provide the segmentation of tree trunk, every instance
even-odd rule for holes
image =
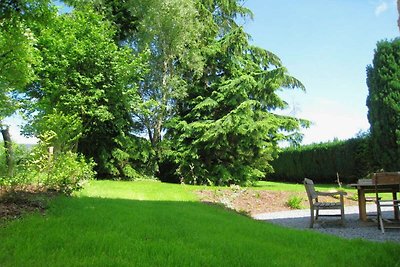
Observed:
[[[167,80],[168,78],[168,63],[166,60],[163,62],[162,79],[161,87],[162,95],[160,101],[160,109],[156,117],[156,121],[154,126],[153,139],[153,147],[157,149],[158,144],[161,143],[163,126],[166,114],[166,111],[168,103],[168,98],[169,96]]]
[[[399,32],[400,30],[400,0],[397,0],[397,7],[399,15],[398,21],[396,22],[398,22]]]
[[[8,176],[12,177],[14,174],[14,160],[13,151],[10,133],[9,131],[9,127],[7,126],[1,130],[2,136],[3,138],[5,151],[6,163],[8,170]]]

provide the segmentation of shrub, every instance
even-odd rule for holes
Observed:
[[[302,203],[303,200],[304,199],[298,196],[291,196],[287,202],[286,203],[287,206],[293,209],[301,209],[302,207],[301,203]]]
[[[25,145],[13,143],[13,156],[15,164],[14,167],[14,176],[12,177],[7,176],[7,169],[5,157],[5,151],[4,146],[0,143],[0,186],[8,186],[25,183],[23,179],[20,175],[21,173],[25,172],[25,164],[29,157],[30,152],[29,148]]]
[[[81,189],[84,183],[89,180],[94,178],[95,172],[93,171],[94,163],[93,161],[86,162],[84,157],[72,152],[65,152],[56,155],[53,159],[47,154],[42,154],[36,155],[37,158],[27,164],[27,171],[24,176],[32,177],[25,180],[34,182],[41,186],[67,194],[71,193],[75,190]]]
[[[266,179],[292,182],[300,183],[306,176],[318,183],[335,183],[338,173],[340,177],[340,181],[346,183],[353,182],[373,171],[375,167],[370,149],[370,139],[369,134],[361,134],[357,137],[344,141],[336,141],[310,145],[299,147],[291,147],[286,149],[280,153],[279,157],[272,162],[274,173],[268,175]]]
[[[52,154],[47,151],[46,143],[42,142],[33,148],[31,153],[19,167],[20,171],[13,177],[9,177],[0,179],[0,185],[7,186],[16,186],[35,185],[49,189],[59,191],[66,194],[72,193],[72,191],[80,189],[85,182],[94,178],[95,173],[93,170],[94,164],[92,160],[86,161],[84,157],[75,153],[69,151]]]
[[[43,180],[43,183],[48,187],[64,193],[69,194],[73,191],[78,190],[82,188],[83,184],[89,180],[94,178],[95,173],[93,170],[94,165],[95,165],[93,161],[86,162],[85,158],[75,153],[70,152],[66,152],[66,153],[58,155],[54,162],[46,179]]]

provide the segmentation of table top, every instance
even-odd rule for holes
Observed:
[[[367,189],[375,187],[375,185],[372,181],[371,179],[359,179],[357,183],[349,184],[348,185],[348,186],[358,188],[358,189],[367,188]],[[399,189],[400,191],[399,184],[380,184],[376,186],[382,189],[386,188],[389,189],[389,188],[394,189]]]
[[[400,172],[380,172],[378,173],[374,173],[370,175],[371,179],[358,179],[357,183],[349,184],[349,186],[354,187],[360,188],[363,187],[370,187],[375,186],[375,180],[378,181],[378,176],[379,178],[379,182],[377,186],[380,187],[392,187],[395,185],[399,186],[399,182]]]
[[[366,186],[364,187],[374,186],[373,181],[372,183],[372,179],[359,179],[357,183],[349,184],[349,186],[354,187],[359,187]]]

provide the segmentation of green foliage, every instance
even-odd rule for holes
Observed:
[[[11,94],[15,89],[25,85],[34,77],[33,66],[38,61],[38,53],[34,50],[35,39],[29,28],[25,28],[22,23],[16,22],[15,25],[5,26],[5,22],[0,22],[2,24],[0,28],[0,120],[3,120],[4,118],[13,114],[17,108],[16,103],[11,99]]]
[[[284,88],[305,88],[298,80],[290,76],[278,57],[270,52],[250,44],[248,34],[237,24],[237,18],[249,19],[253,14],[238,0],[218,0],[212,1],[188,0],[164,0],[126,1],[104,0],[64,1],[76,7],[71,13],[58,15],[49,1],[16,1],[16,9],[33,8],[40,7],[50,12],[45,25],[33,23],[31,29],[34,37],[31,42],[21,42],[34,49],[38,57],[33,73],[28,75],[22,85],[30,82],[24,92],[26,114],[30,123],[25,132],[34,135],[46,135],[47,143],[55,148],[55,157],[66,155],[68,151],[79,152],[95,161],[99,177],[119,177],[123,179],[136,179],[144,175],[150,176],[164,172],[159,166],[171,166],[179,181],[204,184],[238,184],[245,185],[253,183],[272,171],[270,162],[278,154],[278,141],[285,140],[297,142],[301,139],[299,128],[307,125],[307,121],[278,115],[274,111],[287,106],[277,93]],[[42,7],[43,2],[48,5],[48,9]],[[148,140],[141,138],[146,132]]]
[[[37,25],[43,25],[50,18],[54,11],[49,4],[49,0],[23,0],[19,1],[1,1],[0,4],[0,128],[4,118],[13,114],[18,109],[19,104],[13,96],[24,86],[35,78],[35,68],[39,63],[41,59],[37,49],[36,48],[37,40],[32,30]]]
[[[134,6],[138,14],[147,14],[141,18],[138,31],[133,37],[133,45],[138,53],[148,51],[149,70],[139,87],[140,102],[133,110],[134,119],[140,127],[136,133],[145,132],[150,140],[157,157],[161,157],[160,147],[163,133],[167,128],[165,122],[176,114],[176,105],[178,100],[182,100],[187,93],[189,80],[183,76],[182,68],[189,68],[197,73],[201,72],[203,67],[199,49],[197,49],[202,26],[199,22],[193,1],[181,0],[149,0]]]
[[[40,23],[44,23],[50,17],[53,10],[48,6],[49,0],[24,0],[20,1],[2,1],[0,4],[0,90],[11,89],[19,89],[34,78],[34,66],[39,62],[40,57],[35,46],[37,41],[35,36],[30,27]]]
[[[28,160],[24,165],[25,169],[16,179],[19,185],[23,181],[23,183],[34,184],[48,189],[52,189],[67,194],[71,194],[73,191],[81,189],[84,183],[94,178],[95,172],[92,170],[95,165],[93,161],[86,161],[84,157],[70,151],[62,152],[55,154],[49,153],[48,149],[50,142],[53,137],[53,133],[47,133],[42,136],[42,139],[39,144],[34,147]]]
[[[40,56],[36,47],[37,41],[32,29],[39,25],[43,25],[52,15],[54,11],[49,4],[49,0],[24,0],[16,1],[9,0],[0,2],[0,126],[5,143],[6,151],[6,159],[8,167],[8,176],[12,177],[14,172],[14,165],[13,154],[8,126],[3,124],[3,119],[11,115],[18,110],[20,103],[18,97],[21,89],[35,78],[35,69],[40,61]]]
[[[71,194],[73,191],[80,190],[86,182],[94,178],[95,174],[93,168],[95,165],[93,161],[87,162],[85,158],[75,153],[70,152],[66,152],[58,155],[51,164],[43,169],[31,165],[27,168],[32,172],[29,174],[36,174],[35,180],[37,179],[41,186],[59,191],[66,194]],[[43,160],[42,156],[39,160]]]
[[[137,31],[139,22],[139,18],[146,14],[141,14],[137,12],[131,5],[131,1],[109,0],[64,0],[64,2],[75,7],[76,8],[84,10],[90,3],[97,12],[106,16],[109,21],[113,23],[116,27],[115,41],[120,42],[128,41]],[[142,0],[140,5],[143,5],[144,0]]]
[[[156,162],[154,161],[155,153],[151,146],[151,143],[146,139],[131,135],[120,135],[114,141],[119,145],[111,153],[112,157],[108,164],[111,171],[110,173],[124,180],[131,180],[142,179],[144,176],[149,178],[153,176],[156,169],[157,169]]]
[[[369,90],[369,94],[367,100],[367,105],[369,109],[368,115],[368,119],[371,125],[371,135],[375,160],[379,163],[379,167],[387,171],[398,171],[400,168],[400,79],[400,37],[390,41],[384,41],[378,42],[373,61],[373,64],[367,67],[367,82]]]
[[[26,127],[25,130],[32,133],[35,133],[35,135],[46,133],[47,142],[49,146],[53,146],[55,153],[70,151],[76,151],[78,142],[81,137],[83,132],[83,128],[81,119],[75,114],[69,115],[65,114],[61,111],[57,111],[55,108],[51,112],[45,115],[39,120],[34,121],[34,122]]]
[[[241,1],[228,0],[208,1],[158,0],[116,2],[111,0],[92,1],[88,0],[84,4],[90,4],[105,14],[107,18],[117,25],[120,36],[118,41],[127,41],[137,53],[146,53],[149,68],[143,79],[139,84],[137,103],[132,108],[133,119],[135,123],[134,133],[138,135],[146,134],[152,146],[148,154],[154,158],[149,161],[164,177],[165,167],[177,169],[178,178],[168,179],[200,184],[244,184],[253,182],[265,176],[272,169],[269,163],[277,152],[276,143],[280,140],[299,139],[298,128],[307,122],[272,114],[273,110],[286,107],[286,103],[275,93],[283,88],[303,88],[301,83],[289,75],[277,56],[267,51],[253,46],[248,43],[249,36],[237,25],[236,18],[240,17],[247,18],[252,16],[250,10],[243,7]],[[129,169],[123,170],[129,156],[121,149],[111,150],[114,158],[120,160],[121,166],[116,166],[112,172],[130,176],[137,175]],[[134,19],[129,27],[126,23],[126,19],[117,14],[126,14]],[[72,0],[67,2],[81,8],[81,2]]]
[[[303,199],[302,197],[296,196],[291,196],[286,203],[287,206],[293,209],[301,209],[302,207],[301,202],[302,204]]]
[[[226,33],[223,37],[208,44],[207,70],[200,79],[193,84],[189,95],[182,104],[179,117],[172,121],[174,129],[169,132],[172,142],[178,144],[175,155],[175,160],[178,164],[178,174],[183,181],[198,184],[207,184],[211,182],[218,185],[227,184],[243,184],[255,182],[272,171],[270,163],[277,154],[278,150],[277,143],[282,140],[290,140],[301,126],[307,125],[306,121],[288,117],[276,115],[273,110],[286,107],[286,103],[277,96],[277,91],[286,88],[299,88],[304,89],[302,84],[297,80],[289,75],[277,57],[268,51],[252,46],[248,43],[248,36],[239,26]]]
[[[336,141],[297,147],[290,147],[282,151],[277,159],[272,162],[274,173],[267,175],[267,179],[282,181],[297,182],[301,183],[306,176],[318,183],[334,183],[337,179],[337,173],[339,173],[340,181],[346,183],[353,182],[360,178],[367,176],[370,172],[374,171],[374,163],[372,159],[372,152],[370,149],[370,139],[369,134],[364,134],[354,138],[344,141]]]
[[[36,99],[28,102],[26,107],[29,111],[30,127],[26,130],[37,135],[49,130],[55,132],[58,139],[52,140],[54,146],[61,150],[76,149],[87,157],[94,159],[99,175],[106,176],[113,174],[117,176],[125,174],[111,163],[120,164],[114,155],[118,149],[126,152],[123,147],[115,141],[121,135],[129,133],[134,126],[130,114],[132,107],[136,106],[136,85],[139,80],[143,64],[140,57],[135,56],[129,47],[118,47],[113,40],[115,31],[112,25],[102,16],[89,9],[75,10],[71,13],[57,16],[49,23],[48,27],[39,29],[38,46],[40,50],[43,62],[38,72],[38,79],[27,89],[26,94],[29,99]]]
[[[29,158],[30,150],[24,145],[13,143],[12,146],[14,161],[15,162],[14,169],[14,176],[17,176],[24,171],[24,165],[28,159]],[[6,176],[8,168],[6,164],[6,160],[5,149],[2,143],[0,143],[0,184],[7,184],[14,183],[15,185],[15,181],[11,182],[16,177],[10,177]]]
[[[13,144],[14,148],[14,155],[16,164],[14,177],[0,177],[0,186],[7,186],[7,187],[32,185],[41,187],[52,190],[56,190],[66,194],[69,194],[76,190],[81,189],[86,182],[94,178],[95,172],[92,170],[95,165],[92,160],[87,161],[84,157],[70,151],[60,151],[55,154],[49,153],[48,149],[51,145],[54,138],[58,139],[53,132],[47,132],[41,136],[41,140],[39,144],[34,146],[32,150],[28,150],[24,145]],[[7,167],[4,160],[4,148],[0,147],[0,172],[5,173]]]

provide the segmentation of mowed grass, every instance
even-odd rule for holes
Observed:
[[[60,197],[54,200],[45,216],[37,214],[27,216],[20,220],[11,222],[0,228],[0,266],[396,266],[400,265],[399,245],[392,243],[375,243],[362,240],[346,240],[309,231],[302,231],[278,227],[264,222],[260,222],[216,206],[202,204],[196,201],[196,196],[191,192],[198,187],[165,184],[156,182],[121,182],[99,181],[93,183],[82,192],[73,197]]]
[[[301,192],[305,192],[305,189],[303,184],[287,183],[280,182],[264,181],[259,181],[253,189],[258,190],[263,190],[282,191]],[[335,190],[339,188],[337,184],[316,184],[315,186],[316,190],[323,191]],[[341,188],[347,191],[353,191],[355,192],[356,190],[350,187],[345,186],[345,187]]]
[[[78,192],[74,195],[79,196],[96,197],[100,198],[117,199],[149,200],[152,201],[197,201],[198,199],[193,191],[198,189],[207,188],[204,186],[191,186],[187,185],[162,183],[155,180],[144,180],[132,182],[126,181],[106,181],[93,181],[81,191]]]

